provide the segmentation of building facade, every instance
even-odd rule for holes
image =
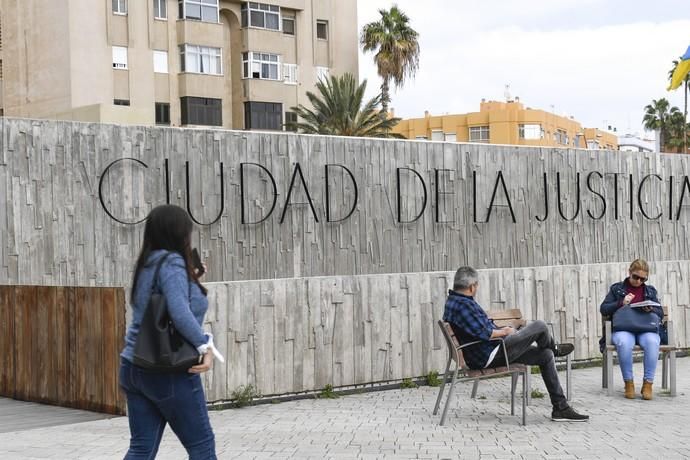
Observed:
[[[619,150],[623,151],[644,152],[652,152],[656,151],[659,152],[660,150],[656,148],[655,140],[646,139],[634,134],[626,134],[618,137],[618,142]]]
[[[405,119],[400,122],[394,130],[409,139],[421,139],[456,142],[472,142],[496,144],[554,147],[570,147],[588,149],[598,149],[617,150],[617,135],[595,128],[583,128],[581,124],[573,119],[537,109],[527,108],[517,99],[504,102],[482,100],[479,112],[452,115],[432,116],[426,113],[424,118]]]
[[[282,129],[285,122],[295,119],[290,107],[307,103],[306,92],[312,90],[320,77],[348,72],[358,75],[358,49],[356,0],[267,0],[261,3],[232,0],[56,0],[49,2],[33,0],[0,0],[2,20],[2,110],[6,116],[59,119],[128,124],[187,126],[215,126],[238,129]]]

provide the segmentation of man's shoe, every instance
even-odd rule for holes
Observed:
[[[553,409],[551,419],[554,421],[581,422],[588,421],[590,416],[577,413],[577,412],[569,406],[564,409]]]
[[[570,343],[562,343],[554,345],[553,350],[555,358],[556,357],[563,357],[573,352],[574,350],[574,345]]]

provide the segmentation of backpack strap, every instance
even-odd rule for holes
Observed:
[[[171,253],[172,252],[166,252],[165,254],[160,257],[156,265],[156,268],[153,276],[152,293],[158,285],[158,275],[161,267],[163,263]]]

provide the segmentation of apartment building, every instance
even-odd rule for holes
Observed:
[[[238,129],[281,130],[286,121],[296,119],[291,107],[307,103],[306,92],[314,89],[318,78],[331,74],[358,73],[358,40],[356,0],[267,0],[263,3],[229,0],[0,0],[2,35],[1,69],[2,91],[0,106],[6,116],[60,119],[127,124],[186,126],[215,126]]]
[[[497,144],[538,146],[549,147],[570,147],[597,150],[598,149],[617,150],[618,144],[616,134],[595,128],[585,128],[571,117],[560,116],[543,110],[526,107],[520,102],[518,97],[505,102],[481,100],[480,111],[471,113],[433,116],[426,112],[424,117],[401,120],[393,130],[410,139],[422,139],[458,142],[473,142]]]

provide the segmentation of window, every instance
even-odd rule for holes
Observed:
[[[329,68],[327,67],[322,67],[318,66],[314,69],[316,69],[316,73],[317,81],[325,81],[329,79]]]
[[[489,126],[478,126],[474,127],[469,127],[469,142],[489,142]]]
[[[295,64],[283,64],[283,75],[285,84],[296,85],[298,80],[298,66]]]
[[[255,129],[282,130],[282,103],[258,102],[244,102],[245,120],[245,129]]]
[[[127,47],[112,46],[113,62],[113,68],[118,69],[128,69],[127,60]]]
[[[280,57],[276,54],[252,52],[242,52],[243,60],[243,78],[249,78],[273,80],[280,80]]]
[[[154,0],[154,15],[155,19],[167,19],[167,0]]]
[[[220,48],[207,47],[194,45],[185,44],[180,46],[181,71],[186,72],[217,75],[222,75],[221,52]]]
[[[170,125],[170,103],[155,103],[155,121],[156,125]]]
[[[320,20],[318,20],[316,26],[316,31],[317,39],[329,40],[328,39],[328,21]]]
[[[292,123],[297,123],[298,119],[297,113],[289,111],[285,111],[285,125],[286,123],[285,129],[286,131],[297,132],[297,128],[294,126],[290,126],[287,124]]]
[[[282,29],[284,34],[293,35],[295,35],[295,18],[290,16],[290,17],[283,15],[282,20]]]
[[[199,20],[209,22],[218,22],[219,17],[218,8],[218,0],[178,0],[179,18],[182,19],[186,19]]]
[[[447,142],[456,142],[457,140],[457,138],[456,133],[445,133],[444,136],[444,140]]]
[[[155,73],[168,73],[168,55],[167,51],[161,51],[153,50],[153,65]]]
[[[130,106],[130,102],[129,100],[121,99],[114,99],[113,102],[114,105],[121,106]]]
[[[112,0],[112,10],[114,14],[125,15],[127,14],[127,0]]]
[[[569,141],[569,139],[566,131],[562,129],[558,129],[554,134],[554,141],[559,144],[564,145],[568,145]]]
[[[519,138],[529,140],[538,140],[543,139],[544,135],[544,131],[540,124],[519,124]]]
[[[181,123],[184,125],[199,125],[222,126],[222,103],[221,99],[193,97],[181,97]]]
[[[432,130],[431,133],[431,140],[434,141],[442,141],[444,137],[443,135],[443,131],[439,130]]]
[[[277,31],[280,30],[280,7],[276,5],[271,5],[253,2],[246,2],[242,4],[241,11],[241,24],[243,28],[252,27],[268,29]]]

